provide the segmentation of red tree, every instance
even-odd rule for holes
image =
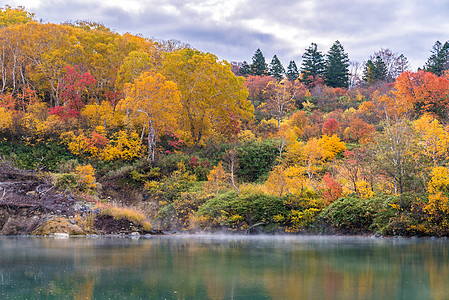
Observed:
[[[87,92],[88,87],[96,84],[96,80],[89,72],[81,73],[76,70],[76,65],[75,67],[65,66],[65,73],[62,79],[62,82],[59,87],[60,93],[60,97],[63,103],[63,106],[57,106],[51,109],[50,113],[57,115],[63,118],[79,117],[80,111],[84,106],[85,104],[82,99],[83,94]]]
[[[339,122],[336,120],[332,118],[329,118],[323,125],[322,132],[327,135],[330,136],[337,133],[339,130]]]

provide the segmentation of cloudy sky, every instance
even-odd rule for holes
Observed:
[[[363,62],[374,52],[382,48],[388,48],[407,57],[413,69],[423,66],[430,54],[431,49],[436,40],[445,41],[449,39],[449,1],[435,0],[296,0],[77,0],[71,1],[57,0],[8,0],[3,2],[14,7],[19,5],[23,6],[45,22],[61,23],[66,21],[87,20],[99,22],[119,33],[129,32],[157,39],[177,39],[200,50],[210,52],[227,61],[250,61],[257,47],[261,49],[268,63],[275,53],[286,67],[289,61],[293,59],[299,65],[305,49],[313,42],[317,44],[320,51],[326,53],[335,40],[339,40],[343,45],[351,60]]]

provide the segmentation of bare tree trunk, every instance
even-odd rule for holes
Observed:
[[[148,158],[149,160],[151,156],[151,161],[154,162],[155,156],[155,150],[156,138],[155,131],[153,126],[153,122],[150,120],[149,119],[148,128]]]
[[[240,193],[240,191],[236,184],[235,179],[234,173],[237,166],[237,152],[235,148],[231,150],[227,152],[227,153],[225,156],[225,160],[227,161],[229,169],[229,175],[232,187],[239,193]]]

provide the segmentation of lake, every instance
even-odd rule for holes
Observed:
[[[227,236],[193,235],[189,236],[159,236],[146,239],[116,238],[101,237],[97,238],[79,237],[62,239],[39,237],[0,237],[0,299],[346,299],[449,299],[449,241],[445,239],[420,239],[320,236]]]

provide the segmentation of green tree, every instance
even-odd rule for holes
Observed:
[[[269,72],[268,70],[269,75],[275,78],[279,81],[283,79],[285,72],[285,70],[277,56],[278,55],[274,55],[271,62],[269,66]]]
[[[394,193],[400,195],[406,191],[408,187],[416,185],[413,181],[413,174],[419,174],[418,164],[412,154],[417,152],[417,146],[411,125],[406,119],[401,119],[394,122],[387,120],[382,133],[376,137],[373,151],[374,157],[374,161],[380,172],[388,178],[390,178],[394,187]]]
[[[368,63],[365,64],[363,80],[369,84],[371,84],[378,81],[383,81],[387,80],[387,69],[386,65],[380,56],[377,56],[375,60],[373,62],[371,59],[366,62]]]
[[[268,68],[264,57],[263,54],[260,49],[257,49],[255,53],[252,58],[251,71],[252,75],[259,76],[265,75],[267,74],[267,70]]]
[[[385,66],[386,72],[386,79],[381,79],[387,82],[393,82],[402,73],[410,68],[407,58],[403,54],[399,54],[394,52],[387,48],[381,48],[380,50],[373,53],[369,58],[373,63],[380,58]]]
[[[324,78],[325,84],[331,87],[342,87],[347,88],[349,85],[349,61],[348,54],[344,52],[344,49],[341,43],[337,40],[332,46],[327,54],[325,67],[324,74]]]
[[[440,41],[436,41],[431,51],[432,55],[428,59],[424,67],[424,70],[431,72],[438,76],[441,76],[445,70],[449,69],[449,42],[445,42],[443,45]]]
[[[251,68],[249,64],[245,61],[243,61],[239,67],[238,75],[243,76],[250,75],[251,73]]]
[[[303,61],[300,70],[302,74],[302,80],[308,84],[313,81],[315,77],[321,77],[323,74],[325,66],[325,59],[322,53],[317,50],[317,45],[313,42],[310,47],[306,49],[306,50],[302,57]]]
[[[291,60],[289,63],[287,70],[286,75],[289,81],[294,81],[299,78],[299,72],[296,64],[294,60]]]

